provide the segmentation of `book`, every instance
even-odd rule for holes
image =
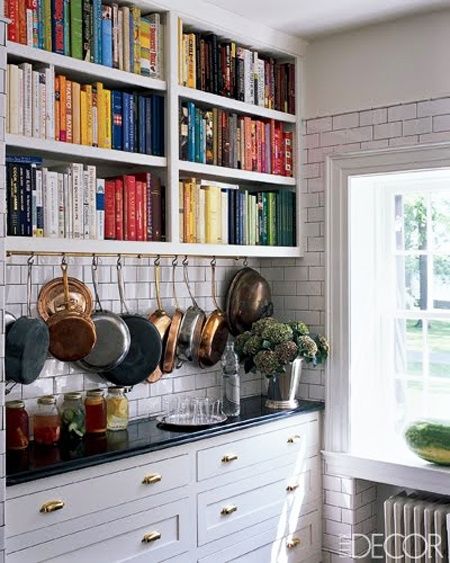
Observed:
[[[106,179],[105,182],[104,206],[105,212],[104,239],[116,239],[116,179]]]
[[[102,25],[101,47],[102,61],[101,61],[103,65],[113,67],[113,46],[112,41],[113,41],[112,18],[112,7],[108,5],[102,5],[102,20],[101,27]]]

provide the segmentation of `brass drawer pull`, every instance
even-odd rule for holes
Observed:
[[[161,537],[161,533],[157,531],[153,531],[144,535],[143,540],[142,538],[142,543],[151,543],[160,539]]]
[[[289,549],[293,549],[301,544],[301,542],[300,538],[296,537],[293,537],[291,540],[286,543],[286,547]]]
[[[223,516],[229,515],[237,511],[238,509],[238,507],[234,505],[228,505],[224,507],[223,507],[221,511],[221,515],[225,515]]]
[[[154,473],[156,474],[151,474],[144,476],[142,483],[146,485],[154,484],[159,482],[162,480],[162,476],[160,474]]]
[[[234,454],[229,454],[231,455],[226,455],[222,457],[221,461],[223,462],[221,463],[229,463],[233,461],[238,460],[238,455]]]
[[[294,485],[289,485],[286,487],[286,491],[289,492],[293,492],[298,489],[299,485],[300,484],[292,484]]]
[[[301,437],[300,435],[294,435],[290,437],[289,437],[287,441],[288,444],[293,444],[299,441]]]
[[[65,505],[64,501],[60,500],[51,500],[53,501],[48,501],[41,506],[40,511],[42,513],[50,513],[59,510],[61,510]]]

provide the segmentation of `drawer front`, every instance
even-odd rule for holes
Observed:
[[[197,453],[197,473],[199,481],[224,475],[252,465],[256,465],[265,462],[269,459],[284,456],[290,456],[293,460],[317,453],[319,448],[319,426],[318,421],[314,420],[252,437],[246,438],[240,440],[236,439],[224,444],[201,450]]]
[[[6,503],[7,537],[13,536],[66,521],[75,518],[134,500],[160,493],[185,485],[190,481],[189,459],[187,455],[181,455],[173,458],[139,466],[131,469],[59,487],[54,489],[8,500]],[[44,507],[57,510],[47,512],[40,512]],[[47,505],[54,501],[60,505]]]
[[[233,538],[230,536],[230,547],[201,559],[197,563],[260,563],[264,562],[285,563],[303,563],[315,561],[319,563],[321,559],[320,522],[320,513],[316,512],[299,518],[295,531],[291,534],[277,538],[277,533],[266,532],[249,538],[245,541],[233,544]]]
[[[189,508],[187,498],[183,500],[104,524],[27,549],[8,554],[6,559],[11,563],[77,563],[81,561],[101,563],[108,563],[126,560],[153,562],[162,561],[192,548],[193,530],[189,528],[192,517],[188,512]]]
[[[198,495],[198,541],[200,545],[222,538],[275,516],[280,516],[280,526],[284,525],[283,533],[289,532],[302,510],[306,510],[308,503],[320,503],[320,461],[318,457],[306,460],[306,466],[299,468],[295,464],[281,468],[216,489],[205,492]]]

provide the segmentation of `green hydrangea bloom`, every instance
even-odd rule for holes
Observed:
[[[275,345],[287,341],[292,340],[294,335],[292,330],[289,325],[282,323],[276,322],[270,324],[263,330],[262,335],[262,339],[269,341],[271,345]]]
[[[273,351],[269,350],[263,350],[258,352],[254,359],[254,363],[256,368],[262,373],[266,376],[270,377],[280,372],[282,367],[278,360],[276,355]]]
[[[274,352],[278,359],[280,363],[285,364],[293,361],[297,356],[298,351],[298,347],[296,343],[292,341],[285,341],[275,346]]]

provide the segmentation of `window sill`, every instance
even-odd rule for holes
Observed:
[[[399,486],[411,489],[416,489],[432,493],[448,495],[450,488],[450,468],[429,463],[418,458],[412,458],[382,460],[343,453],[338,453],[323,451],[327,473],[367,480],[374,482]]]

